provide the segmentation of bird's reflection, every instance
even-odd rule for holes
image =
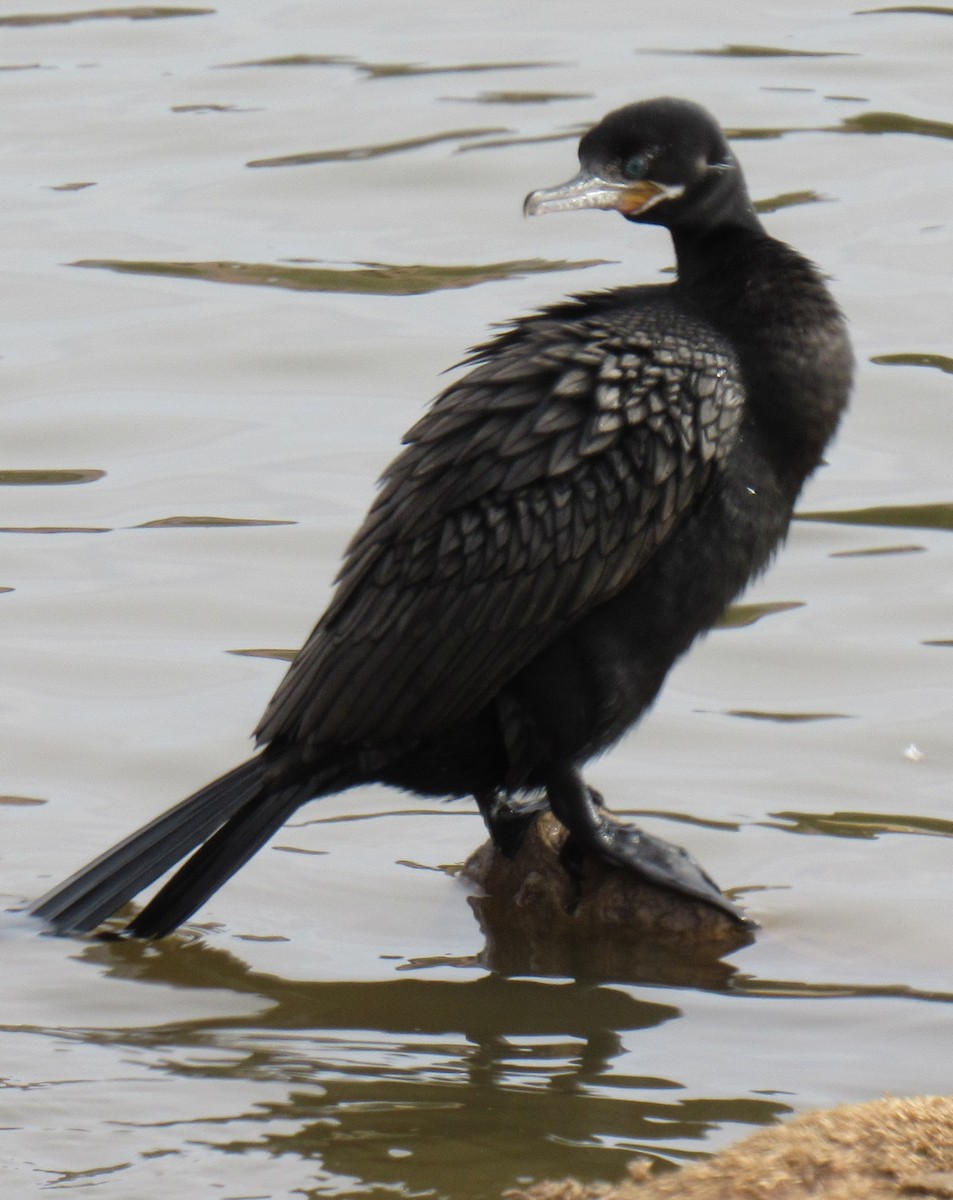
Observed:
[[[529,974],[582,980],[697,988],[705,990],[727,990],[737,975],[737,968],[719,958],[719,951],[686,953],[684,949],[647,939],[643,942],[623,941],[609,937],[588,941],[578,936],[548,936],[534,919],[522,920],[501,897],[473,896],[470,901],[487,942],[478,959],[479,964],[503,975]],[[739,941],[742,945],[751,940],[750,934],[741,931]]]
[[[253,971],[236,956],[196,939],[148,946],[126,941],[90,943],[83,954],[112,976],[175,987],[226,990],[268,1002],[263,1012],[144,1028],[83,1032],[83,1039],[134,1046],[163,1073],[183,1077],[284,1085],[284,1099],[269,1098],[220,1126],[214,1145],[223,1151],[298,1155],[330,1176],[355,1180],[355,1195],[397,1190],[403,1194],[458,1195],[465,1176],[467,1197],[495,1196],[523,1175],[579,1173],[581,1161],[590,1176],[621,1174],[626,1160],[641,1151],[664,1160],[685,1155],[676,1144],[702,1139],[709,1129],[724,1122],[766,1124],[788,1109],[772,1101],[748,1097],[682,1098],[680,1081],[635,1073],[623,1057],[634,1055],[630,1035],[656,1028],[681,1015],[677,1007],[640,998],[619,987],[568,980],[522,978],[495,973],[453,981],[407,975],[378,982],[316,982],[291,980]]]

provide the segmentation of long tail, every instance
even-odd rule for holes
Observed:
[[[34,903],[29,911],[49,922],[58,933],[88,932],[185,857],[196,851],[129,927],[129,932],[138,937],[160,937],[180,924],[254,854],[295,809],[310,798],[335,789],[335,772],[275,790],[264,790],[264,778],[272,764],[257,756],[213,781],[116,845]]]
[[[312,793],[311,787],[299,784],[251,799],[207,840],[172,877],[129,925],[126,932],[136,937],[157,938],[169,933],[189,917],[263,846],[272,835]]]

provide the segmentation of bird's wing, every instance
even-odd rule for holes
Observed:
[[[406,447],[384,474],[381,490],[347,552],[335,596],[275,694],[257,731],[260,741],[287,738],[320,744],[379,745],[400,737],[425,735],[474,716],[520,668],[581,616],[617,593],[669,536],[736,441],[745,396],[731,347],[712,330],[674,307],[659,313],[657,303],[641,314],[567,315],[565,307],[523,322],[474,354],[475,368],[445,391],[405,437]]]

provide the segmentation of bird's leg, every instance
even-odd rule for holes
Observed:
[[[607,815],[600,795],[587,787],[579,771],[571,765],[561,765],[548,772],[546,788],[552,811],[569,832],[563,850],[563,862],[571,873],[578,874],[585,854],[592,854],[612,865],[633,871],[651,882],[713,905],[741,922],[748,923],[745,917],[685,850]]]
[[[488,831],[496,849],[507,858],[515,857],[526,834],[540,812],[546,811],[550,805],[545,798],[521,801],[515,801],[511,793],[502,787],[475,794],[475,798]]]

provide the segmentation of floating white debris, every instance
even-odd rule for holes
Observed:
[[[904,751],[904,757],[913,762],[920,762],[926,757],[916,744],[910,743]]]

